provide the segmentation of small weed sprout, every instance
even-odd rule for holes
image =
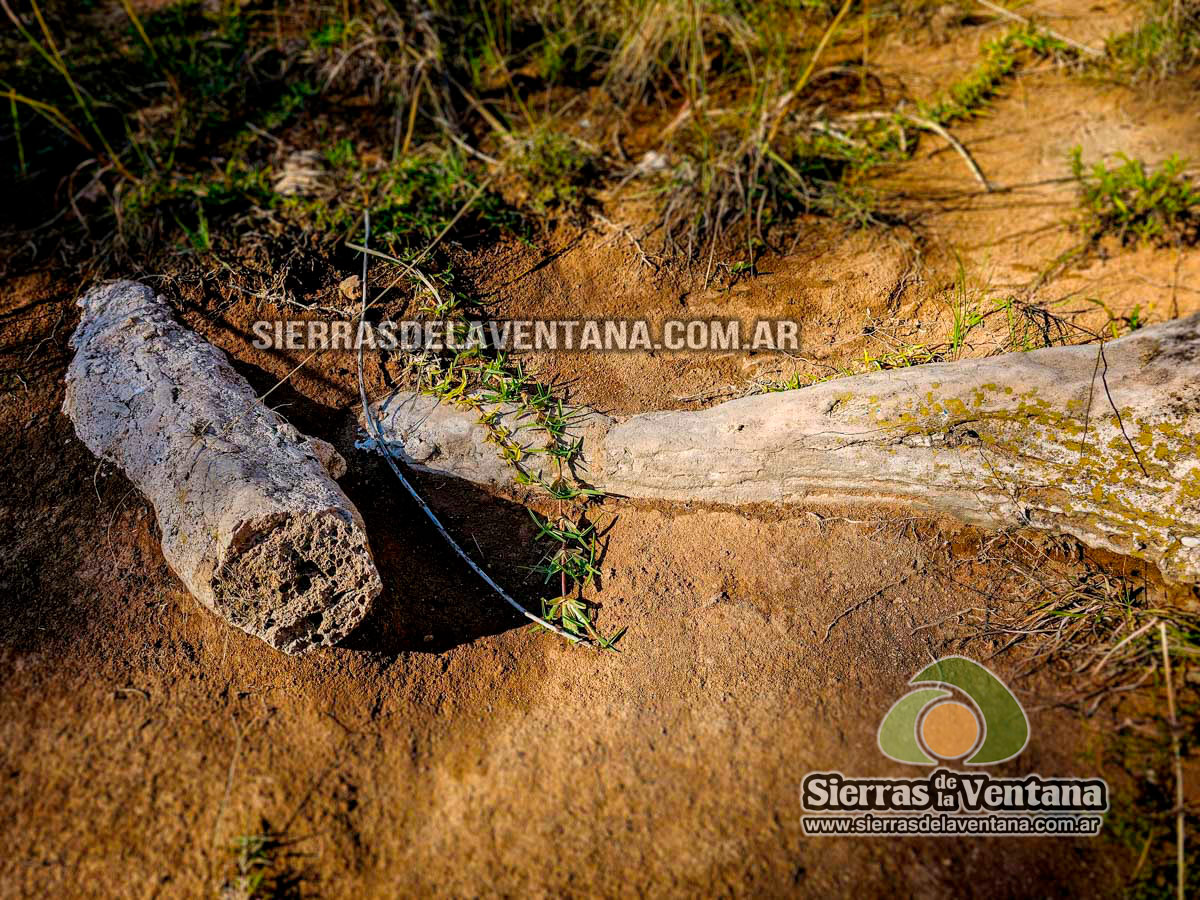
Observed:
[[[956,253],[957,273],[954,297],[951,305],[952,317],[952,325],[948,339],[950,355],[955,359],[960,358],[967,337],[973,329],[982,323],[984,317],[969,301],[967,295],[966,270],[961,258]]]
[[[291,866],[299,854],[288,847],[292,842],[284,840],[265,823],[259,832],[243,834],[237,837],[230,848],[233,858],[234,873],[222,886],[219,896],[224,900],[281,900],[301,897],[304,874]]]
[[[251,899],[264,896],[262,890],[271,866],[276,843],[271,836],[260,834],[238,836],[235,840],[233,847],[237,872],[231,893],[235,896]]]

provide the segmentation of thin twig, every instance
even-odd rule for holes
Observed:
[[[988,192],[993,192],[997,189],[991,185],[978,164],[963,144],[943,126],[932,120],[906,112],[862,112],[848,114],[839,120],[849,122],[860,121],[905,119],[921,129],[930,131],[941,137],[962,157],[972,174]]]
[[[1119,410],[1113,400],[1106,378],[1108,366],[1104,351],[1104,345],[1102,341],[1099,348],[1099,354],[1102,362],[1101,379],[1107,398],[1116,418],[1120,430],[1143,475],[1148,477],[1148,473],[1142,461],[1139,453],[1129,436]]]
[[[243,730],[239,728],[236,719],[232,719],[235,732],[235,742],[234,749],[231,755],[222,796],[214,819],[211,837],[211,846],[214,853],[218,846],[220,824],[231,793],[236,770],[236,765],[241,749],[243,737]],[[209,865],[210,878],[211,877],[213,860],[210,856]]]
[[[912,572],[900,578],[881,587],[862,600],[857,602],[846,609],[836,617],[828,625],[822,643],[826,643],[831,635],[833,629],[844,618],[877,598],[886,591],[910,579]]]
[[[805,69],[792,89],[782,98],[773,124],[766,137],[765,144],[769,147],[773,142],[790,104],[806,85],[820,57],[852,5],[852,0],[846,0],[824,33],[813,53]]]
[[[995,191],[980,167],[963,144],[949,132],[946,128],[930,119],[905,113],[901,115],[919,127],[930,131],[938,135],[948,142],[964,161],[971,172],[988,193]]]
[[[641,243],[627,225],[622,225],[615,223],[600,213],[593,211],[592,215],[594,219],[627,239],[636,250],[642,263],[657,273],[661,268],[653,262],[645,251]]]
[[[1135,884],[1140,873],[1146,863],[1153,840],[1157,834],[1156,829],[1151,828],[1148,833],[1142,850],[1132,874],[1129,879],[1129,884]]]

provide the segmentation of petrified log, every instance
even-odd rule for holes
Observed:
[[[1021,526],[1071,534],[1086,543],[1156,562],[1169,581],[1200,581],[1200,315],[1144,329],[1109,344],[1061,347],[951,363],[932,364],[840,379],[788,392],[753,395],[701,411],[645,413],[619,421],[593,413],[582,420],[583,456],[578,472],[585,481],[615,495],[726,504],[902,501],[952,514],[969,523],[992,528]],[[414,466],[494,485],[509,484],[512,475],[487,443],[473,411],[437,405],[430,397],[392,395],[376,407],[388,443]],[[517,411],[500,410],[511,430]]]
[[[139,283],[121,282],[93,289],[79,301],[84,315],[70,342],[77,352],[67,371],[64,413],[72,419],[78,436],[95,454],[117,465],[154,505],[165,559],[196,599],[227,621],[283,651],[292,654],[339,641],[360,622],[382,588],[359,512],[328,474],[346,471],[344,461],[329,444],[305,437],[266,406],[220,350],[177,323],[164,299]]]

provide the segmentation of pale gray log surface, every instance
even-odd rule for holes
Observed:
[[[821,502],[905,502],[952,514],[969,523],[991,528],[1020,526],[1070,534],[1089,545],[1141,557],[1156,563],[1169,581],[1200,581],[1200,315],[1147,328],[1105,345],[1103,361],[1095,344],[920,366],[844,378],[793,391],[753,395],[699,411],[646,413],[618,421],[594,414],[587,418],[581,473],[587,482],[618,496],[727,504]],[[389,443],[416,466],[495,486],[511,483],[511,473],[484,439],[473,411],[436,405],[431,398],[397,394],[377,406]]]
[[[289,654],[338,642],[361,621],[382,589],[360,515],[328,473],[345,472],[345,461],[325,442],[303,436],[264,404],[222,352],[177,322],[166,300],[138,282],[118,282],[93,289],[79,301],[84,315],[70,342],[77,352],[68,369],[63,412],[73,421],[78,436],[94,453],[118,466],[155,507],[166,562],[199,601],[234,625]]]

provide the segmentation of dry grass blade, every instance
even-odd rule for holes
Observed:
[[[81,112],[96,136],[110,163],[125,178],[134,184],[140,181],[123,163],[94,117],[91,102],[83,94],[65,61],[36,1],[31,0],[31,7],[44,39],[44,44],[26,28],[5,0],[0,0],[0,6],[25,40],[35,49],[64,80]]]
[[[1177,892],[1178,900],[1183,900],[1185,894],[1186,872],[1185,847],[1185,821],[1183,772],[1175,694],[1172,670],[1165,623],[1160,623],[1159,627],[1164,674],[1168,704],[1168,722],[1171,732],[1171,747],[1174,761],[1177,869]]]
[[[766,142],[768,146],[772,144],[791,104],[807,84],[818,61],[839,26],[851,7],[853,0],[845,0],[839,11],[826,30],[814,51],[806,67],[792,89],[780,102],[773,125],[767,135]]]
[[[1091,671],[1093,677],[1097,676],[1108,661],[1119,651],[1126,645],[1144,634],[1151,628],[1160,623],[1156,617],[1155,617],[1124,638],[1105,653],[1101,659]]]
[[[1179,605],[1151,601],[1147,585],[1141,578],[1112,572],[1077,554],[1070,546],[1034,544],[1015,535],[986,538],[977,556],[938,573],[957,587],[976,590],[989,600],[981,615],[944,623],[962,634],[964,642],[982,638],[1002,643],[993,656],[1023,644],[1022,671],[1025,676],[1049,666],[1069,675],[1071,692],[1053,698],[1053,704],[1074,708],[1091,717],[1105,702],[1145,689],[1162,664],[1159,636],[1165,628],[1174,653],[1190,658],[1200,657],[1200,615]],[[980,589],[958,577],[956,569],[983,563],[1002,575]]]

